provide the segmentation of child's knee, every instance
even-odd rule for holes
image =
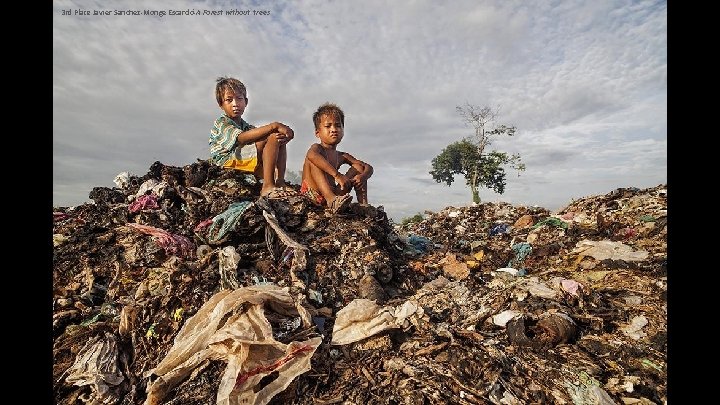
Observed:
[[[271,143],[275,145],[276,148],[279,144],[278,135],[280,134],[276,132],[271,134],[266,138],[268,143]]]

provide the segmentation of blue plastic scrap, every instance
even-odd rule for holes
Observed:
[[[226,234],[231,231],[234,230],[243,213],[254,204],[252,201],[242,201],[233,203],[223,212],[214,217],[212,223],[209,228],[208,233],[210,242],[217,242],[223,239]]]
[[[505,233],[507,233],[508,229],[508,225],[503,223],[493,226],[489,231],[489,236],[493,236]]]
[[[529,243],[523,242],[515,244],[510,248],[515,252],[515,257],[511,259],[508,263],[508,267],[514,268],[518,268],[522,264],[523,264],[525,260],[532,250],[532,246]],[[524,270],[523,268],[519,270]]]
[[[320,333],[324,333],[325,329],[324,327],[326,319],[323,317],[312,317],[312,320]]]
[[[429,239],[425,237],[417,235],[410,234],[408,238],[408,244],[412,246],[416,250],[420,252],[426,252],[433,246],[433,242]]]

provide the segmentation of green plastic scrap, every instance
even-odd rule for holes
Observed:
[[[600,385],[598,381],[586,372],[587,371],[581,370],[583,371],[580,371],[578,376],[581,384],[587,386],[594,385],[598,386]]]
[[[565,387],[572,400],[574,405],[605,405],[616,404],[602,388],[600,382],[584,371],[580,371],[578,376],[579,384],[575,384],[568,381],[563,382]]]
[[[322,304],[322,295],[320,292],[310,289],[308,289],[308,298],[317,302],[317,303]]]
[[[532,227],[532,229],[535,229],[543,225],[552,225],[560,228],[567,229],[568,226],[567,223],[557,218],[553,217],[548,217],[539,222]]]
[[[88,326],[94,323],[99,320],[99,319],[102,314],[103,313],[99,312],[98,313],[91,317],[80,323],[81,326]]]
[[[151,324],[147,331],[145,336],[148,338],[157,337],[159,336],[155,330],[156,324],[154,323],[152,324]]]
[[[653,368],[661,372],[662,372],[662,367],[654,363],[647,359],[643,359],[641,362],[644,366]]]
[[[639,220],[643,222],[655,222],[656,220],[656,218],[654,216],[650,215],[644,215],[640,217]]]

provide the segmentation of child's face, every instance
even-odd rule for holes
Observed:
[[[330,145],[336,145],[340,143],[344,135],[344,129],[339,117],[334,115],[326,115],[321,116],[318,129],[316,129],[315,134],[323,144]]]
[[[244,112],[247,105],[247,99],[244,94],[239,92],[237,93],[230,89],[225,91],[223,96],[221,108],[225,113],[229,117],[235,120],[240,118]]]

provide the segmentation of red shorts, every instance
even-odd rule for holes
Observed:
[[[300,193],[306,195],[315,203],[322,206],[326,206],[326,201],[320,192],[309,187],[303,179],[301,186]]]

